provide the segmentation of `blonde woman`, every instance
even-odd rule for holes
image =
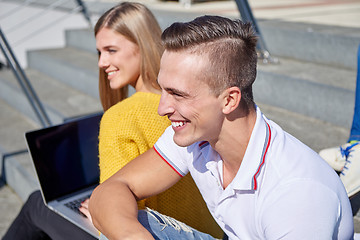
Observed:
[[[156,111],[160,100],[160,89],[156,81],[163,49],[161,45],[161,30],[154,16],[143,4],[124,2],[110,9],[100,17],[95,27],[96,46],[99,56],[98,62],[99,70],[99,92],[102,105],[105,112],[101,121],[99,139],[99,152],[100,184],[133,159],[153,146],[156,141],[170,123],[166,117],[160,117]],[[201,196],[189,175],[172,188],[162,194],[142,201],[138,203],[139,208],[148,207],[175,218],[201,231],[206,232],[218,237],[222,237],[222,232],[210,215]],[[22,210],[9,229],[4,239],[92,239],[94,238],[61,217],[55,214],[44,206],[39,192],[35,192],[29,198]],[[85,201],[79,209],[91,220],[87,208],[88,201]],[[129,85],[135,89],[135,93],[128,98],[127,94]]]

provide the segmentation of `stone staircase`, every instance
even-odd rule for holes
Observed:
[[[73,31],[69,30],[64,33],[66,45],[62,48],[31,50],[27,52],[27,63],[26,74],[43,105],[53,125],[61,123],[67,119],[103,111],[98,96],[98,76],[97,57],[95,49],[95,41],[92,35],[84,45],[84,39],[79,39],[77,35],[73,36]],[[24,132],[37,129],[42,127],[12,72],[4,68],[0,72],[0,119],[1,125],[0,132],[1,172],[4,180],[20,197],[24,201],[33,190],[38,188],[38,184],[29,155],[26,150],[26,145],[24,137]],[[80,34],[84,30],[78,29]],[[39,6],[40,10],[45,6]],[[88,49],[83,47],[88,45]]]
[[[101,105],[98,96],[98,80],[97,57],[94,52],[90,52],[71,46],[71,41],[67,41],[67,46],[61,49],[50,49],[30,51],[27,54],[29,66],[25,71],[40,99],[52,123],[57,124],[61,123],[66,119],[102,111]],[[24,132],[31,130],[36,129],[41,127],[30,105],[19,87],[17,82],[10,70],[2,70],[0,74],[0,81],[2,118],[7,119],[9,115],[13,119],[6,124],[1,124],[7,133],[2,134],[0,146],[2,151],[2,155],[26,149],[24,138]],[[24,153],[5,158],[3,173],[6,177],[6,181],[18,194],[24,201],[30,192],[37,188],[37,183],[28,153]]]
[[[279,60],[278,64],[258,64],[258,76],[254,86],[255,100],[266,115],[292,134],[317,151],[323,148],[339,145],[347,140],[352,119],[356,73],[356,54],[360,38],[360,31],[356,29],[265,20],[259,19],[259,25],[271,54]],[[97,57],[95,49],[95,42],[92,30],[86,29],[70,30],[66,31],[66,46],[62,48],[27,51],[28,66],[26,73],[43,104],[53,124],[59,124],[65,119],[97,112],[102,110],[98,96],[98,80]],[[24,132],[41,127],[11,72],[5,69],[0,71],[0,153],[2,157],[25,149]],[[2,165],[2,175],[23,201],[27,198],[28,194],[39,187],[27,152],[6,157]],[[164,29],[173,21],[192,19],[196,14],[151,9]]]

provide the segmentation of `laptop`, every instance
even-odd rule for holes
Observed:
[[[70,120],[62,124],[33,131],[26,132],[25,137],[28,149],[40,184],[40,188],[45,205],[93,236],[98,238],[99,232],[92,224],[78,209],[80,203],[91,195],[93,189],[98,185],[99,181],[98,152],[98,141],[99,125],[102,113],[99,113],[88,116]]]

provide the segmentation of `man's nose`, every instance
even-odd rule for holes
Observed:
[[[158,108],[158,114],[161,116],[165,116],[170,114],[174,112],[174,109],[170,95],[164,91],[163,91],[161,95],[161,96]]]

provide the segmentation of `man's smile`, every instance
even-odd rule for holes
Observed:
[[[187,124],[186,123],[185,121],[172,121],[171,123],[174,128],[178,128],[183,126]]]

